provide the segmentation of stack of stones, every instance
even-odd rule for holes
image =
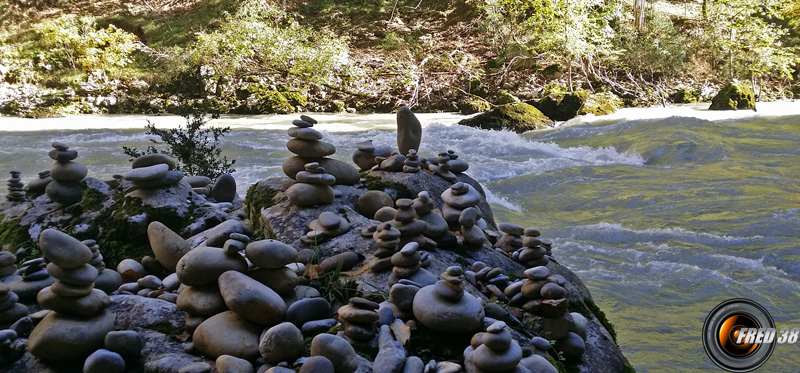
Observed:
[[[102,256],[99,251],[99,246],[95,240],[90,239],[81,242],[92,251],[92,257],[89,263],[92,266],[97,270],[98,275],[94,283],[94,287],[103,291],[108,294],[118,289],[122,282],[121,276],[115,271],[111,269],[107,269]]]
[[[55,148],[49,152],[49,157],[56,161],[51,169],[50,175],[54,181],[47,185],[45,191],[50,200],[65,206],[70,206],[80,201],[82,196],[82,189],[80,181],[84,179],[88,173],[87,169],[84,165],[72,161],[78,157],[77,151],[73,150],[69,150],[69,146],[59,142],[53,142],[51,147]]]
[[[330,155],[334,154],[336,150],[334,145],[326,142],[320,141],[323,137],[322,133],[312,128],[318,121],[308,116],[303,115],[299,118],[292,121],[293,127],[288,130],[288,135],[293,138],[287,142],[287,149],[298,157],[302,159],[303,164],[314,162]],[[295,179],[295,174],[288,172],[286,166],[288,162],[293,161],[291,156],[284,164],[284,171],[288,177]]]
[[[563,350],[572,352],[581,351],[572,355],[582,356],[584,347],[582,338],[576,332],[581,332],[577,326],[573,315],[568,313],[569,302],[566,290],[563,286],[565,281],[560,275],[551,276],[548,268],[544,266],[537,266],[524,271],[525,281],[520,291],[525,302],[521,307],[525,310],[544,319],[542,326],[543,331],[542,336],[550,340],[557,340],[556,349],[560,344],[565,347]],[[519,296],[515,295],[509,305],[520,303]]]
[[[109,297],[102,291],[94,288],[94,282],[98,274],[97,269],[89,264],[92,258],[92,251],[77,239],[54,229],[46,229],[40,234],[39,245],[45,258],[49,260],[47,271],[57,280],[52,286],[42,289],[37,296],[38,303],[44,307],[53,310],[35,328],[29,338],[29,351],[37,358],[47,360],[64,360],[87,356],[92,352],[103,346],[105,335],[113,329],[115,315],[105,310],[109,303]]]
[[[435,285],[428,285],[419,290],[414,297],[413,304],[413,313],[418,322],[431,329],[441,332],[466,332],[473,331],[481,327],[483,323],[484,313],[483,307],[478,299],[464,291],[465,279],[461,267],[451,265],[442,276],[442,280],[437,281]]]
[[[339,308],[338,313],[343,329],[345,335],[350,338],[357,341],[368,341],[372,339],[377,332],[377,327],[376,323],[379,319],[379,314],[375,311],[380,307],[377,303],[358,297],[349,298],[349,304]]]
[[[489,298],[494,297],[504,301],[509,300],[501,289],[505,289],[508,287],[510,278],[504,274],[502,269],[498,267],[491,267],[482,262],[474,262],[471,268],[474,272],[475,284],[480,287]]]
[[[15,264],[17,259],[15,255],[10,252],[6,251],[0,251],[0,279],[7,276],[13,275],[17,269]]]
[[[316,162],[305,163],[305,171],[301,171],[297,173],[295,178],[297,182],[285,190],[291,204],[303,207],[318,205],[323,205],[332,203],[335,197],[335,193],[331,185],[335,184],[336,180],[334,176],[325,173],[325,169]]]
[[[405,173],[415,173],[420,171],[420,164],[419,157],[415,149],[410,149],[406,157],[402,171]]]
[[[444,203],[442,207],[442,215],[447,223],[454,227],[460,226],[459,219],[464,209],[471,207],[477,207],[481,200],[481,195],[469,184],[461,182],[457,182],[442,193],[441,197]]]
[[[17,272],[22,278],[9,284],[13,290],[20,298],[27,299],[35,298],[39,291],[53,284],[54,280],[45,269],[46,264],[44,258],[36,258],[25,262],[21,265]]]
[[[326,211],[321,213],[318,218],[310,222],[308,226],[310,232],[300,238],[301,242],[309,245],[322,242],[326,238],[333,238],[342,235],[350,230],[350,223],[343,217],[331,212]]]
[[[467,372],[481,373],[485,372],[490,373],[499,372],[525,372],[530,371],[526,368],[518,369],[518,365],[522,359],[523,355],[522,350],[517,341],[513,340],[505,322],[501,321],[497,321],[488,327],[485,332],[477,333],[472,339],[471,345],[464,352],[465,367]]]
[[[195,176],[186,176],[185,180],[192,188],[195,193],[205,196],[211,195],[211,187],[212,181],[209,177],[197,175]]]
[[[372,272],[380,272],[392,267],[392,262],[391,257],[397,252],[400,241],[400,232],[398,229],[387,223],[379,224],[376,230],[372,235],[373,240],[376,244],[378,248],[374,253],[369,265]]]
[[[0,283],[0,329],[5,329],[18,320],[28,315],[28,308],[23,304],[17,303],[19,298],[7,285]]]
[[[24,185],[21,181],[20,176],[21,173],[18,171],[10,171],[11,177],[7,180],[8,192],[6,196],[6,200],[13,202],[21,202],[25,200],[25,193],[23,190]]]
[[[251,242],[246,246],[245,251],[247,257],[257,268],[252,269],[247,272],[250,277],[267,286],[282,296],[287,296],[292,295],[295,287],[299,284],[300,280],[297,274],[292,269],[286,266],[296,262],[298,253],[295,248],[280,241],[270,239]]]
[[[522,248],[515,251],[512,256],[514,260],[523,264],[529,267],[545,266],[549,263],[549,259],[547,257],[550,253],[547,246],[537,238],[541,233],[537,230],[532,228],[528,228],[523,231],[525,236],[522,241]]]
[[[235,232],[230,234],[228,239],[223,243],[223,249],[227,255],[231,255],[236,254],[240,252],[246,248],[246,246],[250,241],[250,237],[245,234]]]
[[[416,242],[412,242],[403,246],[401,250],[391,256],[391,262],[393,266],[392,273],[388,279],[389,287],[403,279],[412,281],[420,287],[436,283],[436,276],[422,268],[422,258],[420,254],[417,250],[419,246]]]
[[[459,217],[460,231],[463,238],[463,245],[468,247],[477,249],[483,247],[492,247],[489,241],[486,237],[482,229],[476,225],[477,221],[479,217],[479,213],[477,209],[473,207],[467,207],[462,212]]]
[[[182,172],[175,169],[176,165],[175,160],[165,154],[159,153],[155,154],[149,154],[141,156],[134,160],[132,164],[132,170],[123,175],[125,179],[132,182],[134,186],[143,189],[152,189],[168,187],[179,183],[184,176]]]
[[[352,158],[353,162],[362,170],[369,170],[376,166],[376,157],[381,157],[388,158],[391,154],[391,148],[388,146],[375,146],[372,142],[372,140],[366,140],[356,144],[356,151],[353,153]]]
[[[423,233],[427,237],[437,240],[444,236],[448,231],[448,223],[442,218],[441,213],[438,209],[435,209],[435,204],[427,191],[421,191],[416,199],[414,199],[413,207],[416,213],[416,219],[425,222],[427,225]]]
[[[450,171],[451,167],[449,163],[450,159],[447,152],[443,152],[445,153],[440,153],[436,159],[436,164],[429,164],[428,169],[433,172],[437,175],[448,181],[453,183],[457,181],[457,176]]]
[[[498,226],[499,230],[504,233],[496,246],[505,253],[512,253],[523,247],[523,239],[522,237],[525,231],[525,227],[510,223],[500,223]]]
[[[416,219],[416,212],[414,208],[414,201],[410,199],[399,199],[395,202],[397,209],[394,215],[394,219],[388,222],[393,226],[399,230],[401,234],[399,246],[402,247],[411,242],[417,243],[422,249],[429,250],[434,250],[436,247],[436,242],[424,236],[423,233],[427,227],[427,223]]]
[[[458,155],[452,150],[447,150],[447,154],[450,159],[448,163],[450,166],[450,171],[455,174],[460,174],[468,170],[469,166],[465,161],[458,159]]]
[[[394,152],[388,157],[376,156],[375,159],[376,165],[371,169],[376,170],[380,170],[390,172],[402,172],[403,170],[406,159],[404,155]]]
[[[47,185],[54,180],[50,176],[50,170],[46,170],[38,173],[38,178],[28,183],[28,184],[25,188],[27,192],[35,196],[44,195]]]

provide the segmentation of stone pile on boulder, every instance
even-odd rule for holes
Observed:
[[[377,156],[375,159],[377,165],[372,168],[372,170],[378,170],[390,172],[402,172],[405,164],[406,158],[405,156],[396,152],[392,152],[389,157],[383,157]]]
[[[510,277],[504,274],[502,268],[489,266],[482,262],[476,261],[471,265],[470,270],[464,273],[470,281],[480,289],[489,298],[494,297],[507,302],[509,298],[505,296],[504,290],[509,286]]]
[[[306,169],[305,165],[313,162],[333,176],[336,185],[354,185],[360,181],[360,175],[354,167],[346,163],[327,157],[335,153],[336,149],[333,144],[322,141],[323,135],[311,127],[318,122],[309,116],[303,115],[298,119],[293,120],[293,127],[288,130],[288,135],[293,138],[287,142],[287,149],[296,155],[285,160],[282,166],[283,171],[289,178],[297,180],[297,173]]]
[[[21,172],[17,171],[10,171],[11,177],[7,180],[8,192],[6,196],[6,199],[11,202],[21,202],[25,200],[24,184],[22,183],[20,178]]]
[[[427,237],[423,234],[427,227],[427,223],[421,220],[416,220],[416,211],[414,208],[414,200],[402,198],[395,202],[397,208],[394,215],[394,219],[387,222],[399,230],[401,234],[399,246],[402,247],[411,242],[417,243],[422,250],[435,250],[437,246],[435,241]]]
[[[467,207],[460,213],[459,220],[460,230],[463,240],[463,245],[469,248],[476,249],[484,247],[491,247],[491,244],[481,228],[476,225],[479,218],[479,210],[473,207]]]
[[[388,158],[391,155],[392,151],[391,147],[387,146],[376,146],[373,144],[373,140],[366,140],[356,144],[356,150],[352,155],[352,161],[363,171],[369,170],[379,164],[376,161],[376,157]]]
[[[415,242],[411,242],[404,245],[400,251],[392,255],[391,262],[393,266],[392,273],[387,280],[390,287],[403,279],[414,282],[417,286],[422,287],[433,284],[436,280],[436,276],[431,273],[422,267],[423,262],[422,255],[418,252],[419,245]]]
[[[57,280],[53,285],[42,289],[37,296],[37,301],[42,307],[52,310],[33,330],[29,338],[28,349],[34,356],[42,360],[68,360],[84,358],[104,345],[105,335],[114,328],[115,315],[106,310],[110,302],[108,296],[102,291],[94,288],[94,283],[98,273],[96,268],[89,264],[92,258],[92,251],[85,245],[73,237],[54,229],[46,229],[40,234],[39,245],[44,257],[51,262],[47,266],[47,272]]]
[[[48,184],[53,181],[52,177],[50,175],[50,170],[46,170],[38,173],[38,178],[31,181],[25,187],[26,192],[35,196],[45,194],[45,191]]]
[[[458,266],[451,266],[441,275],[441,279],[434,284],[423,287],[415,294],[413,302],[413,314],[419,323],[433,330],[440,332],[467,332],[474,331],[482,326],[484,317],[484,310],[480,301],[472,295],[464,291],[465,281],[462,268]]]
[[[441,211],[435,208],[435,203],[427,191],[418,192],[418,196],[414,200],[413,207],[416,213],[416,219],[426,223],[426,229],[422,232],[425,236],[434,240],[439,240],[444,236],[449,233],[448,224],[441,215]]]
[[[53,165],[50,171],[50,177],[54,180],[47,185],[45,191],[49,199],[54,202],[66,206],[70,206],[80,201],[82,197],[83,190],[80,182],[88,175],[88,170],[83,164],[72,161],[78,157],[78,152],[74,150],[70,150],[68,145],[58,142],[53,142],[51,147],[55,148],[49,152],[49,157],[56,161]]]
[[[18,303],[19,299],[18,295],[13,292],[7,285],[0,283],[0,329],[5,329],[21,318],[28,316],[28,309],[24,304]]]
[[[468,163],[464,160],[458,159],[459,156],[452,150],[447,150],[447,154],[450,159],[448,163],[450,166],[450,171],[455,174],[460,174],[467,171],[469,167]]]
[[[28,300],[36,298],[37,294],[44,288],[53,284],[55,280],[50,276],[45,268],[47,264],[44,258],[36,258],[22,263],[16,273],[21,277],[8,284],[12,289],[20,298]]]
[[[326,211],[321,213],[317,219],[311,221],[307,227],[311,230],[305,236],[301,237],[301,241],[307,244],[317,244],[328,238],[333,238],[346,233],[350,230],[350,223],[343,217],[329,211]]]
[[[195,193],[205,196],[211,195],[212,181],[208,176],[195,175],[197,176],[188,176],[183,179],[192,187],[192,188]]]
[[[456,175],[451,171],[451,165],[449,164],[450,158],[448,153],[444,152],[438,154],[435,164],[431,163],[428,164],[428,170],[448,181],[452,183],[456,182],[458,180]]]
[[[373,272],[380,272],[392,268],[392,263],[391,258],[398,250],[401,232],[388,223],[378,224],[376,231],[371,235],[377,247],[370,262],[370,270]]]
[[[99,246],[95,240],[91,239],[82,241],[92,252],[92,257],[88,264],[94,267],[98,273],[94,283],[94,287],[108,294],[118,289],[122,284],[122,279],[120,275],[112,269],[107,269],[101,253],[99,251]]]
[[[143,155],[135,159],[132,164],[132,169],[123,175],[124,179],[132,182],[134,186],[143,189],[152,189],[165,188],[177,184],[183,179],[184,175],[181,171],[175,169],[176,165],[175,160],[166,154],[157,153]]]
[[[538,230],[531,228],[524,229],[524,237],[522,241],[522,247],[513,252],[512,257],[515,261],[519,262],[528,267],[546,266],[549,262],[547,255],[551,255],[550,248],[549,250],[550,244],[542,241],[537,238],[541,235]]]
[[[223,249],[227,254],[232,255],[240,252],[246,248],[246,245],[250,242],[250,238],[247,234],[233,232],[235,233],[230,233],[229,237],[223,244]]]
[[[480,220],[480,211],[477,207],[482,199],[481,194],[470,185],[463,182],[456,182],[441,194],[443,204],[441,212],[444,219],[452,228],[456,228],[460,226],[459,220],[462,213],[466,208],[475,207]],[[476,221],[478,228],[486,228],[485,222]]]
[[[415,173],[421,171],[419,157],[417,153],[416,149],[410,149],[408,153],[405,157],[404,163],[402,171],[406,173]]]
[[[342,325],[344,333],[347,337],[357,341],[371,341],[377,332],[377,327],[376,323],[379,319],[379,315],[376,310],[380,307],[377,303],[358,297],[349,298],[349,304],[340,307],[338,311],[339,320]]]
[[[15,255],[10,252],[6,251],[0,251],[0,280],[1,278],[12,275],[17,271],[16,262],[17,259]]]
[[[478,333],[473,337],[471,345],[464,350],[464,359],[466,371],[472,373],[501,373],[510,372],[519,373],[530,372],[525,366],[518,366],[523,357],[523,352],[518,342],[513,340],[505,322],[501,321],[497,321],[489,326],[485,332]]]
[[[501,223],[497,226],[499,230],[504,233],[496,245],[499,249],[506,253],[512,253],[523,247],[523,236],[525,229],[524,227],[511,223]]]
[[[331,204],[335,198],[335,194],[331,185],[335,184],[336,178],[330,174],[326,174],[325,168],[321,167],[318,162],[312,162],[305,164],[305,171],[299,171],[295,176],[296,182],[285,191],[291,204],[298,206],[303,207]]]

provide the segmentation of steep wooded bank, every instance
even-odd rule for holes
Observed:
[[[300,111],[390,112],[405,103],[420,111],[484,112],[493,105],[524,101],[541,109],[556,106],[573,91],[583,104],[575,112],[604,114],[618,107],[709,100],[725,84],[737,80],[754,89],[757,100],[797,97],[800,91],[797,84],[800,5],[789,0],[658,1],[592,0],[360,0],[307,2],[292,0],[277,2],[223,0],[69,1],[32,0],[16,2],[0,1],[0,113],[36,117],[73,113],[120,112],[171,112],[188,102],[212,111],[236,113],[284,113]]]

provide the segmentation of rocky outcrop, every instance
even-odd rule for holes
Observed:
[[[548,128],[553,125],[553,121],[536,108],[528,104],[520,102],[496,106],[491,110],[460,121],[459,124],[471,127],[490,130],[506,130],[521,133],[533,130]]]

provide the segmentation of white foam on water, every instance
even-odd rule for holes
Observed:
[[[495,206],[500,206],[519,213],[523,213],[522,208],[518,205],[511,202],[505,197],[499,197],[490,191],[489,189],[484,186],[483,189],[486,195],[486,200],[488,204]]]
[[[647,241],[652,242],[666,240],[678,240],[691,243],[697,243],[706,244],[714,246],[732,246],[756,242],[760,241],[763,237],[759,235],[747,237],[740,237],[724,235],[719,235],[702,232],[695,232],[678,227],[672,228],[651,228],[643,230],[637,230],[623,227],[621,224],[615,223],[601,222],[597,224],[573,227],[572,231],[573,238],[577,235],[584,236],[591,236],[595,239],[599,239],[605,242],[614,243],[621,243],[641,241]]]

